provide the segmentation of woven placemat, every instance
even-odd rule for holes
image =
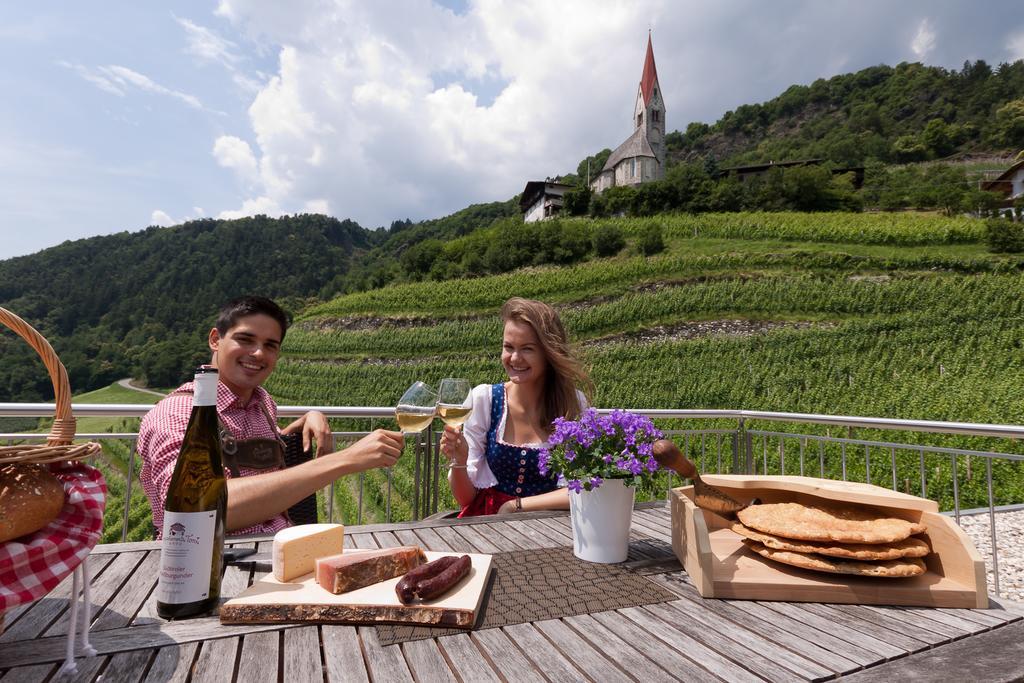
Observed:
[[[493,555],[491,580],[482,602],[481,611],[473,630],[478,630],[677,600],[676,595],[645,577],[620,565],[598,564],[582,561],[574,556],[571,548],[556,547],[498,553]],[[376,625],[379,642],[385,645],[466,632],[462,629],[401,625]]]

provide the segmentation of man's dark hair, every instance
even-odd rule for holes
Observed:
[[[272,300],[261,296],[247,295],[231,300],[220,309],[215,326],[220,336],[226,335],[229,330],[237,324],[239,319],[247,316],[261,314],[269,316],[280,324],[282,343],[289,325],[288,317],[284,310]]]

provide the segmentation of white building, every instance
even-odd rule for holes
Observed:
[[[1024,159],[1013,164],[996,179],[983,182],[980,189],[1004,195],[1003,206],[1009,207],[1013,205],[1013,201],[1024,195]]]
[[[557,215],[562,209],[565,193],[573,189],[573,186],[560,183],[555,180],[548,179],[544,181],[529,181],[521,195],[520,208],[524,213],[524,222],[534,222]]]
[[[591,182],[591,189],[595,194],[615,185],[637,185],[644,182],[663,179],[665,174],[666,149],[665,140],[665,107],[657,75],[650,34],[643,69],[636,97],[633,117],[634,133],[614,150],[598,175]]]

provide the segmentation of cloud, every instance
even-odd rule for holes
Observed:
[[[147,76],[124,66],[116,65],[99,66],[92,68],[82,65],[59,60],[57,65],[70,69],[88,82],[106,92],[123,98],[129,90],[135,89],[172,98],[182,102],[194,109],[223,113],[207,109],[196,96],[169,88],[157,83]]]
[[[163,227],[166,227],[178,224],[181,221],[175,221],[169,214],[159,209],[157,209],[152,212],[150,220],[150,225],[155,225]]]
[[[257,161],[248,143],[237,137],[224,135],[217,138],[214,144],[213,153],[215,159],[220,166],[234,170],[242,180],[251,183],[257,181],[259,177]]]
[[[1006,47],[1010,54],[1010,59],[1014,61],[1024,59],[1024,29],[1010,36],[1007,42]]]
[[[927,18],[922,20],[910,45],[911,49],[918,59],[924,60],[935,48],[936,34]]]
[[[249,76],[241,70],[240,65],[244,60],[237,43],[227,39],[211,29],[200,25],[188,19],[175,17],[175,21],[184,29],[186,38],[186,52],[202,63],[214,63],[224,68],[230,75],[233,81],[244,93],[255,94],[266,79]]]
[[[614,148],[632,132],[632,112],[650,27],[670,130],[684,130],[691,121],[713,122],[729,109],[773,98],[792,86],[883,63],[895,64],[906,59],[908,47],[918,59],[957,68],[978,49],[1000,23],[968,4],[944,7],[917,0],[887,5],[838,0],[831,3],[791,0],[763,9],[750,4],[651,0],[601,4],[599,12],[589,0],[471,0],[457,14],[429,0],[374,4],[349,0],[312,0],[297,5],[258,0],[221,0],[217,10],[247,42],[276,48],[277,67],[259,89],[247,111],[252,130],[236,133],[251,141],[251,147],[214,152],[217,162],[250,179],[250,190],[234,212],[302,211],[320,205],[371,228],[405,217],[417,219],[442,216],[473,203],[507,199],[521,191],[526,181],[575,170],[579,160],[606,147]]]

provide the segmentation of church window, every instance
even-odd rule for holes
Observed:
[[[643,114],[641,111],[641,113],[637,115],[637,127],[639,127],[643,125]]]
[[[631,177],[636,177],[636,160],[634,157],[631,161]]]
[[[652,120],[653,122],[657,122],[660,120],[659,117],[660,112],[657,110],[652,110]]]

